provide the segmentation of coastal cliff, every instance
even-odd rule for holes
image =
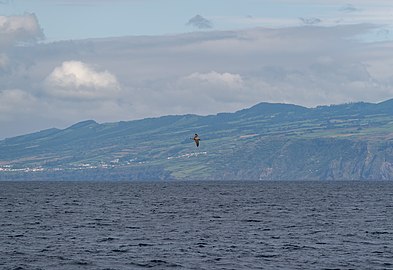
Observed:
[[[99,124],[92,120],[83,121],[64,129],[50,129],[0,141],[0,180],[136,180],[191,179],[218,180],[222,179],[257,180],[393,180],[393,101],[389,100],[376,104],[364,102],[309,108],[288,104],[261,103],[252,107],[232,113],[222,113],[207,116],[189,115],[177,115],[131,121]],[[197,132],[202,139],[198,149],[190,138]]]

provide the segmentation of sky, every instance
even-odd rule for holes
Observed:
[[[49,128],[64,128],[80,121],[91,119],[101,123],[132,120],[171,114],[195,114],[206,115],[221,112],[232,112],[263,102],[291,103],[309,107],[360,101],[379,102],[393,97],[393,6],[390,0],[208,0],[189,1],[178,0],[0,0],[0,140]]]

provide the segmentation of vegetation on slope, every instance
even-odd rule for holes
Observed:
[[[233,113],[223,113],[208,116],[186,115],[168,116],[125,122],[99,124],[91,120],[78,123],[64,130],[52,129],[0,141],[0,179],[41,179],[64,180],[93,179],[109,180],[146,179],[256,179],[269,180],[292,179],[393,179],[393,99],[378,104],[358,103],[310,108],[287,104],[277,104],[261,103],[249,108]],[[190,137],[197,132],[202,138],[200,147],[196,148]]]

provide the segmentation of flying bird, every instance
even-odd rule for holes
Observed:
[[[199,134],[195,134],[193,140],[194,140],[197,147],[199,147],[199,143],[200,139],[198,135]]]

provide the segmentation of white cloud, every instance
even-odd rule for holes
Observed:
[[[389,77],[391,65],[386,62],[393,57],[389,46],[382,47],[360,42],[352,38],[371,29],[371,25],[352,25],[335,27],[301,27],[278,29],[259,28],[239,31],[219,31],[157,37],[137,37],[106,41],[102,40],[93,43],[94,53],[86,60],[113,69],[124,86],[121,96],[123,102],[130,104],[129,115],[133,118],[170,114],[194,113],[205,114],[236,110],[262,101],[295,103],[301,105],[312,106],[361,100],[375,102],[391,97],[391,92],[387,86],[392,84]]]
[[[240,74],[211,71],[206,73],[196,72],[177,78],[173,78],[169,80],[160,80],[147,85],[143,88],[138,90],[138,94],[133,94],[133,104],[134,114],[146,117],[146,111],[148,111],[150,116],[156,116],[170,114],[185,114],[192,113],[202,115],[214,114],[220,112],[229,112],[238,110],[255,104],[257,100],[263,100],[264,96],[260,88],[255,88],[254,86],[265,86],[262,82],[256,85],[251,80],[243,78]]]
[[[36,41],[44,37],[43,30],[41,29],[35,14],[27,13],[21,16],[0,16],[0,49],[5,46],[9,46],[13,45],[18,42],[27,42]]]
[[[97,71],[92,67],[80,61],[64,61],[61,66],[56,67],[46,79],[45,83],[46,85],[46,91],[52,96],[60,98],[65,98],[89,100],[108,98],[110,99],[118,97],[120,86],[115,76],[108,71]]]
[[[195,113],[204,115],[225,111],[234,111],[262,102],[285,102],[308,106],[356,101],[378,102],[393,97],[393,42],[365,43],[353,38],[374,28],[374,26],[362,24],[329,27],[307,26],[276,29],[258,28],[235,31],[213,31],[151,37],[129,37],[54,43],[19,47],[1,60],[3,64],[17,58],[35,65],[22,65],[0,75],[0,87],[7,89],[20,89],[19,99],[7,92],[1,96],[3,109],[1,116],[19,121],[19,129],[27,127],[33,117],[48,127],[62,127],[84,119],[94,119],[100,122],[126,120],[162,115]],[[30,108],[24,119],[16,111],[22,107]]]
[[[41,128],[48,128],[48,121],[44,121],[39,116],[45,109],[37,98],[27,92],[20,89],[6,89],[4,90],[0,89],[0,124],[1,128],[0,139],[3,138],[19,135],[38,130]]]
[[[22,90],[18,89],[9,89],[5,90],[0,90],[0,120],[4,121],[6,120],[10,120],[17,115],[24,115],[32,112],[36,108],[37,100],[34,96]]]
[[[298,104],[311,107],[318,105],[338,104],[347,102],[366,101],[378,102],[393,97],[393,91],[382,82],[371,76],[366,66],[359,63],[354,63],[346,64],[340,61],[334,60],[329,63],[323,62],[315,63],[305,68],[293,69],[288,69],[284,67],[267,67],[259,73],[259,78],[253,78],[250,84],[260,90],[263,100],[270,102],[281,102]],[[264,85],[259,88],[258,85]]]
[[[183,99],[179,100],[185,104],[184,109],[193,105],[192,100],[188,100],[187,97],[192,97],[199,107],[198,114],[216,113],[219,108],[224,110],[233,109],[233,105],[244,101],[243,95],[245,94],[245,88],[243,79],[240,74],[234,74],[226,72],[221,73],[214,71],[206,73],[200,73],[196,72],[178,79],[173,86],[176,92],[171,94],[175,96],[183,96]]]
[[[242,77],[238,74],[224,73],[220,73],[213,71],[212,71],[208,73],[198,73],[198,72],[190,74],[183,79],[184,80],[197,83],[199,85],[208,84],[212,87],[222,87],[222,86],[230,88],[238,88],[242,86],[243,82]]]
[[[0,75],[2,75],[1,72],[5,72],[10,77],[0,76],[0,87],[4,88],[19,88],[15,85],[24,79],[19,78],[19,74],[15,76],[16,70],[20,70],[32,64],[32,61],[26,61],[26,57],[14,52],[21,44],[25,45],[29,44],[32,45],[44,37],[43,31],[42,30],[35,15],[27,13],[21,16],[0,16]]]

